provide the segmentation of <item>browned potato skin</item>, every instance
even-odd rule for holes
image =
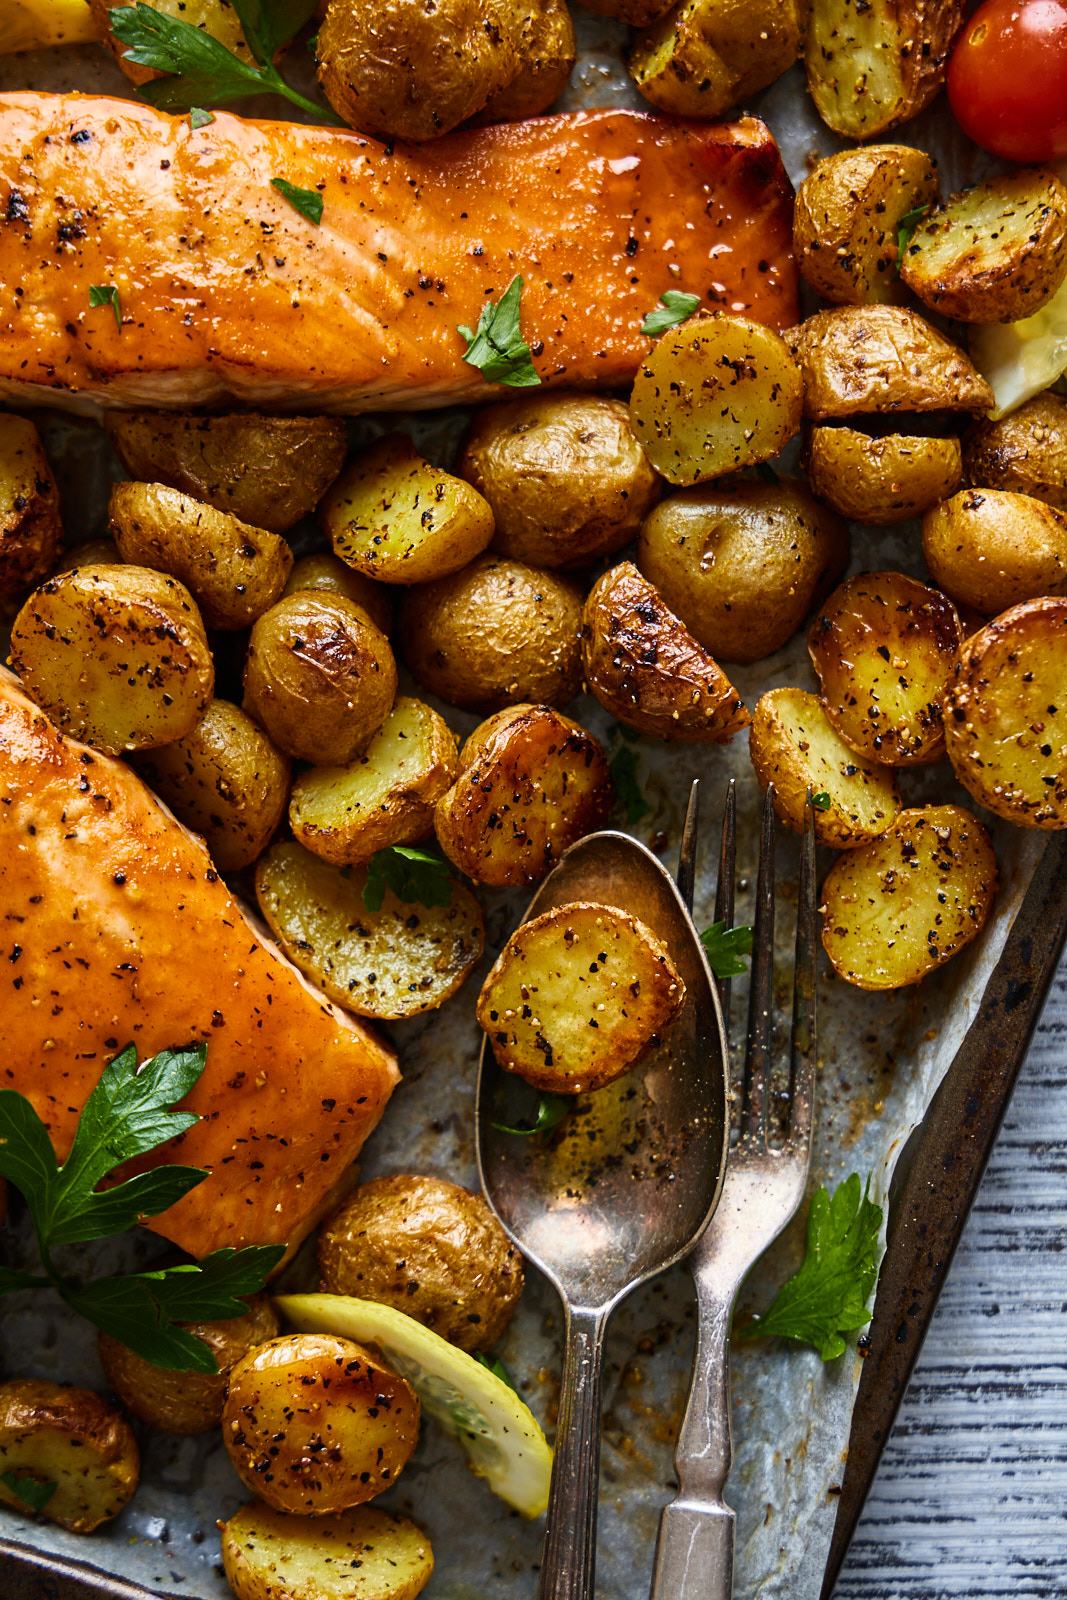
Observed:
[[[525,398],[483,408],[471,426],[457,470],[490,503],[497,523],[492,548],[501,554],[536,566],[553,569],[577,566],[618,550],[636,536],[642,519],[659,500],[662,485],[633,434],[627,407],[620,401],[582,394],[553,394],[533,399]]]
[[[166,1432],[191,1435],[209,1432],[221,1424],[230,1372],[251,1350],[279,1335],[280,1322],[268,1296],[263,1293],[250,1299],[248,1312],[239,1317],[215,1322],[179,1323],[180,1327],[202,1341],[216,1360],[218,1374],[166,1370],[156,1367],[106,1333],[99,1334],[98,1347],[106,1381],[128,1411],[153,1428]]]
[[[958,438],[893,434],[874,437],[852,428],[819,426],[811,428],[804,462],[813,492],[844,517],[871,526],[891,525],[914,518],[956,491],[962,476],[962,455]]]
[[[519,72],[512,82],[491,96],[483,109],[472,121],[472,127],[496,122],[520,120],[541,114],[549,108],[566,86],[576,59],[576,46],[573,23],[565,0],[505,0],[506,21],[520,64]]]
[[[889,305],[846,306],[816,313],[789,336],[804,379],[804,415],[813,419],[844,418],[858,414],[891,414],[897,412],[962,411],[983,414],[993,406],[993,393],[965,354],[914,312]]]
[[[588,596],[583,614],[582,635],[583,668],[588,689],[617,720],[632,728],[672,742],[726,742],[752,720],[742,700],[712,656],[691,635],[633,563],[626,562],[603,575]]]
[[[414,1600],[433,1576],[433,1558],[428,1539],[415,1524],[402,1517],[367,1506],[313,1519],[290,1516],[254,1501],[220,1525],[222,1557],[225,1573],[237,1600],[401,1600]]]
[[[412,1317],[467,1352],[487,1350],[501,1337],[518,1303],[523,1287],[523,1260],[481,1195],[433,1176],[382,1177],[360,1186],[349,1200],[319,1231],[318,1260],[322,1291],[381,1302]]]
[[[676,116],[717,117],[748,96],[766,87],[793,65],[799,51],[800,25],[796,0],[745,0],[684,0],[635,39],[628,62],[630,74],[642,95],[662,110]]]
[[[139,1482],[140,1458],[136,1441],[128,1423],[116,1410],[96,1394],[43,1380],[16,1379],[0,1384],[0,1455],[7,1469],[21,1476],[35,1476],[42,1482],[51,1481],[44,1458],[38,1452],[50,1439],[79,1452],[77,1474],[67,1475],[40,1514],[73,1533],[86,1534],[117,1515],[132,1496]],[[0,1502],[25,1513],[26,1507],[5,1484],[0,1483]]]
[[[822,160],[802,182],[796,194],[793,228],[794,251],[800,273],[817,292],[835,304],[899,303],[906,293],[897,272],[899,219],[909,212],[939,198],[937,169],[925,153],[903,145],[882,145],[838,152]]]
[[[950,50],[967,11],[965,0],[877,0],[853,7],[839,0],[812,9],[807,30],[806,57],[808,89],[822,118],[835,133],[857,140],[872,139],[918,114],[933,100],[943,82]]]
[[[283,598],[303,590],[320,591],[343,596],[358,605],[379,630],[387,636],[391,633],[393,618],[393,597],[388,587],[364,576],[332,554],[321,552],[303,557],[296,561],[283,591]]]
[[[235,1469],[248,1488],[277,1510],[315,1516],[333,1513],[367,1501],[394,1482],[410,1456],[418,1437],[420,1406],[415,1392],[366,1348],[333,1335],[307,1334],[277,1338],[255,1348],[232,1369],[223,1416],[223,1438]]]
[[[279,417],[254,413],[195,415],[177,413],[113,412],[106,417],[107,431],[131,478],[166,484],[254,526],[281,535],[310,512],[342,468],[347,450],[347,430],[343,419],[323,416]]]
[[[262,723],[274,743],[289,755],[321,765],[345,765],[361,753],[391,708],[397,688],[397,669],[388,641],[353,601],[321,592],[301,591],[281,601],[258,619],[252,630],[244,676],[244,709]]]
[[[255,66],[255,61],[245,40],[236,14],[228,0],[159,0],[156,8],[166,15],[188,22],[217,39],[248,66]],[[163,76],[159,71],[130,62],[125,53],[129,47],[111,33],[109,12],[123,4],[125,0],[89,0],[91,12],[102,40],[132,84],[140,85]]]
[[[1023,493],[1043,501],[1061,512],[1067,512],[1067,398],[1046,390],[998,421],[983,421],[964,439],[963,460],[968,482],[974,486]]]
[[[931,576],[954,601],[961,602],[990,617],[1028,599],[1067,594],[1067,516],[1030,496],[1006,491],[968,489],[928,512],[922,522],[923,553]]]
[[[816,501],[801,482],[783,477],[776,486],[746,480],[707,485],[671,496],[652,512],[641,528],[637,564],[665,602],[716,661],[751,663],[781,648],[837,582],[849,564],[849,531],[836,514]]]
[[[411,672],[422,686],[452,705],[488,712],[527,701],[562,707],[578,693],[581,683],[580,629],[582,601],[578,588],[558,575],[510,559],[481,556],[457,574],[431,584],[414,586],[401,601],[398,631]]]
[[[0,596],[12,595],[40,581],[51,569],[63,534],[57,487],[34,424],[20,417],[0,414]]]

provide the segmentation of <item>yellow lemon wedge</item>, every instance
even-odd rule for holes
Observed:
[[[1066,278],[1053,298],[1035,315],[1015,323],[973,325],[969,333],[970,353],[976,367],[992,386],[996,406],[990,414],[994,421],[1013,411],[1026,400],[1055,383],[1067,369],[1067,282]]]
[[[88,0],[5,0],[0,7],[0,54],[52,46],[91,42],[99,38],[99,31],[94,23]]]
[[[378,1347],[388,1365],[414,1387],[425,1410],[463,1447],[473,1468],[506,1503],[529,1518],[546,1510],[553,1456],[539,1423],[513,1390],[480,1363],[407,1315],[375,1302],[332,1294],[278,1295],[275,1302],[282,1315],[299,1332],[329,1333]]]

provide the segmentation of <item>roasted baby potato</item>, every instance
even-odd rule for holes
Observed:
[[[1067,188],[1051,170],[1038,168],[996,176],[933,207],[919,223],[902,255],[901,279],[928,306],[946,316],[969,322],[1014,322],[1035,314],[1052,298],[1067,272]]]
[[[725,742],[752,720],[743,702],[712,656],[693,637],[632,563],[625,563],[604,574],[586,600],[582,628],[583,668],[588,689],[617,720],[632,728],[673,742]]]
[[[238,1600],[362,1600],[412,1600],[422,1591],[433,1572],[433,1557],[427,1537],[409,1519],[363,1505],[332,1516],[306,1517],[291,1516],[255,1501],[238,1511],[222,1527],[221,1551],[225,1575]]]
[[[135,762],[137,771],[185,826],[201,835],[217,868],[233,872],[252,863],[261,854],[284,815],[289,791],[290,763],[258,725],[238,707],[224,700],[212,699],[199,723],[182,739],[139,756]]]
[[[457,867],[479,882],[499,886],[531,884],[544,876],[567,847],[605,822],[614,802],[614,787],[605,751],[596,739],[577,724],[546,705],[520,705],[496,714],[476,729],[463,746],[456,782],[436,804],[434,824],[441,849]]]
[[[892,827],[875,840],[840,857],[822,884],[822,942],[837,973],[852,985],[871,990],[895,989],[918,982],[974,940],[986,922],[997,888],[997,862],[988,832],[972,814],[960,807],[949,805],[901,811]]]
[[[0,414],[0,596],[14,594],[40,581],[51,570],[63,532],[60,516],[58,490],[35,426],[25,419],[11,414]]]
[[[800,481],[783,478],[775,485],[744,481],[689,490],[668,498],[649,515],[641,529],[637,564],[665,602],[716,661],[747,663],[763,658],[783,646],[846,570],[849,557],[849,532],[837,515],[816,501]]]
[[[248,1488],[277,1510],[316,1516],[328,1515],[365,1502],[396,1481],[418,1438],[420,1404],[412,1388],[365,1348],[349,1340],[326,1334],[300,1334],[268,1340],[240,1360],[231,1371],[223,1418],[223,1438],[235,1469]]]
[[[439,1008],[461,985],[482,955],[485,935],[483,914],[475,897],[460,882],[451,882],[449,904],[429,907],[400,899],[386,887],[379,911],[370,911],[362,900],[368,873],[361,865],[346,875],[293,842],[277,844],[261,858],[256,875],[256,890],[262,913],[288,957],[338,1004],[360,1015],[390,1021]]]
[[[948,56],[967,9],[963,0],[858,0],[813,0],[806,32],[806,63],[808,87],[820,115],[830,128],[848,139],[869,140],[912,118],[931,102],[943,82]]]
[[[97,1343],[106,1381],[127,1410],[150,1426],[165,1432],[191,1435],[209,1432],[221,1424],[229,1375],[235,1365],[256,1347],[278,1336],[280,1321],[267,1294],[251,1297],[246,1314],[222,1321],[178,1324],[207,1346],[219,1367],[216,1375],[187,1371],[171,1371],[156,1367],[108,1334],[101,1332]]]
[[[173,577],[140,566],[81,567],[52,577],[31,594],[14,621],[11,643],[12,660],[27,690],[62,730],[110,754],[170,744],[190,732],[205,712],[212,696],[215,672],[200,614],[189,591]]]
[[[877,145],[838,152],[823,159],[801,183],[796,196],[793,226],[794,254],[803,277],[824,298],[836,304],[896,303],[904,293],[897,270],[899,221],[908,213],[931,204],[939,197],[938,173],[929,155],[905,145]]]
[[[664,111],[677,116],[718,117],[740,101],[772,83],[795,62],[801,33],[795,0],[759,0],[753,4],[738,4],[736,0],[685,0],[635,39],[628,62],[631,77],[644,97]]]
[[[617,550],[636,536],[642,519],[660,498],[661,483],[634,436],[625,404],[595,395],[553,394],[487,406],[478,413],[467,437],[458,470],[490,504],[496,523],[493,550],[538,567],[563,568],[580,565]]]
[[[367,860],[380,848],[417,842],[432,833],[435,804],[455,780],[458,765],[457,740],[440,716],[422,701],[399,697],[362,755],[347,767],[313,767],[299,776],[293,786],[289,815],[294,836],[316,855],[341,867]]]
[[[929,511],[923,519],[923,553],[931,576],[953,600],[970,606],[985,616],[992,616],[1028,599],[1067,594],[1067,515],[1028,495],[988,489],[968,489]]]
[[[357,603],[325,592],[303,590],[283,599],[258,619],[251,632],[244,677],[244,706],[265,728],[275,744],[291,756],[322,765],[346,765],[362,752],[391,708],[397,688],[396,664],[388,642]]]
[[[874,762],[896,767],[934,761],[944,754],[942,706],[945,686],[957,666],[963,631],[953,603],[930,585],[898,573],[885,572],[859,575],[844,582],[820,608],[809,634],[809,652],[821,685],[823,705],[830,723],[848,746]]]
[[[436,468],[419,457],[407,435],[397,432],[386,436],[349,464],[321,505],[318,518],[338,557],[366,577],[393,584],[425,583],[451,575],[467,565],[488,546],[494,531],[493,513],[485,499],[466,482]]]
[[[943,437],[890,434],[875,437],[845,426],[815,426],[808,437],[805,464],[812,490],[842,516],[872,526],[890,525],[914,518],[956,491],[962,476],[962,458],[959,440],[954,436]]]
[[[516,121],[541,114],[549,108],[566,86],[576,59],[575,33],[566,0],[505,0],[505,18],[520,65],[518,74],[509,84],[492,95],[481,112],[473,120],[474,126],[503,121]]]
[[[893,305],[847,306],[816,313],[790,334],[803,378],[804,414],[812,419],[845,418],[857,415],[938,411],[984,413],[994,404],[991,390],[964,353],[914,312]]]
[[[750,757],[763,790],[774,784],[773,804],[778,817],[795,832],[804,832],[808,791],[823,801],[813,808],[815,834],[818,842],[839,849],[850,849],[870,841],[891,826],[901,807],[894,773],[885,767],[867,763],[839,738],[827,717],[818,696],[799,689],[785,687],[766,692],[758,702],[751,722]]]
[[[347,431],[343,418],[321,416],[285,417],[247,413],[205,415],[118,411],[107,413],[106,428],[117,452],[132,479],[166,484],[256,527],[283,534],[311,511],[342,468],[347,449]]]
[[[132,1430],[120,1413],[94,1393],[42,1380],[16,1379],[0,1384],[0,1454],[5,1476],[44,1485],[52,1482],[56,1488],[41,1510],[42,1516],[74,1533],[88,1533],[120,1512],[132,1496],[139,1482],[140,1456]],[[7,1482],[0,1480],[0,1502],[25,1513],[28,1505]]]
[[[292,552],[282,537],[251,525],[161,484],[122,482],[112,488],[109,506],[110,530],[123,561],[167,572],[184,583],[194,595],[207,628],[237,631],[248,627],[280,598],[293,564]]]
[[[1067,628],[1067,598],[1037,598],[1009,610],[967,640],[958,672],[949,686],[946,703],[946,741],[956,777],[984,807],[1018,825],[1051,830],[1067,828]]]
[[[788,345],[778,334],[748,319],[719,315],[693,320],[662,335],[638,370],[631,393],[630,414],[632,429],[653,466],[672,484],[681,485],[705,481],[763,461],[778,453],[799,429],[802,409],[802,378]]]
[[[392,628],[393,614],[393,593],[387,586],[367,578],[330,553],[320,552],[300,558],[294,565],[283,591],[284,598],[301,590],[322,591],[343,596],[359,605],[379,630],[388,636]]]
[[[963,459],[968,481],[975,486],[1023,493],[1043,501],[1062,512],[1067,512],[1067,397],[1046,390],[996,422],[981,421],[964,441]]]
[[[322,1228],[317,1242],[322,1291],[381,1302],[405,1313],[467,1352],[489,1349],[502,1335],[522,1294],[523,1259],[482,1197],[446,1180],[425,1176],[390,1176],[364,1183]]]
[[[661,941],[639,919],[608,905],[578,902],[555,908],[519,926],[497,959],[480,992],[476,1014],[499,1064],[543,1091],[575,1094],[603,1087],[633,1067],[670,1030],[684,1003],[685,985]]]
[[[422,686],[452,705],[487,711],[527,701],[563,706],[578,693],[581,683],[580,631],[582,603],[580,591],[561,576],[512,560],[484,555],[454,576],[408,590],[401,604],[398,629],[409,669]]]
[[[153,7],[165,15],[188,23],[213,37],[248,66],[255,67],[255,60],[244,38],[239,19],[229,0],[161,0]],[[154,69],[131,62],[125,53],[130,47],[115,37],[110,28],[110,11],[124,4],[126,0],[88,0],[101,39],[114,56],[122,70],[134,85],[141,85],[163,75]]]

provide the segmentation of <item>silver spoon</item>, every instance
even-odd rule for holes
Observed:
[[[603,832],[586,837],[568,850],[538,890],[524,920],[576,899],[604,903],[635,914],[663,940],[686,985],[685,1004],[669,1038],[630,1072],[602,1090],[578,1097],[565,1123],[548,1138],[520,1138],[493,1125],[513,1126],[535,1097],[529,1087],[498,1067],[487,1040],[483,1041],[477,1094],[478,1166],[484,1192],[508,1234],[559,1290],[567,1318],[556,1446],[538,1591],[539,1600],[591,1600],[595,1567],[603,1340],[609,1316],[629,1291],[684,1257],[706,1226],[719,1196],[728,1148],[728,1075],[723,1023],[716,988],[685,901],[667,872],[650,852],[626,834]],[[691,896],[697,786],[694,782],[683,841],[682,888]]]

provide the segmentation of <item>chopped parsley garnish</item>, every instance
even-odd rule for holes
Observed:
[[[753,927],[746,925],[739,925],[728,929],[724,921],[716,921],[700,935],[706,953],[709,965],[715,977],[724,979],[742,974],[746,969],[743,957],[751,954],[753,939]]]
[[[439,856],[411,847],[391,846],[378,851],[369,861],[361,900],[368,911],[377,912],[381,908],[387,887],[401,902],[421,904],[427,908],[450,905],[452,895],[452,880],[450,864]]]
[[[625,809],[627,822],[632,827],[650,813],[651,808],[645,799],[637,779],[637,766],[636,757],[632,749],[624,747],[618,750],[609,763],[618,799]]]
[[[488,381],[518,388],[540,386],[541,380],[533,365],[530,348],[521,334],[520,311],[523,277],[516,274],[498,303],[488,302],[482,309],[476,330],[461,324],[457,330],[468,343],[463,360],[479,369]]]
[[[190,109],[189,120],[191,129],[195,131],[214,122],[215,118],[212,113],[202,108],[194,106]]]
[[[923,205],[910,210],[900,218],[897,227],[898,252],[896,269],[898,276],[902,267],[906,249],[920,221],[929,209],[929,205]]]
[[[42,1512],[56,1492],[57,1484],[53,1481],[42,1481],[35,1477],[18,1475],[15,1471],[8,1470],[0,1473],[0,1481],[25,1505],[36,1514]]]
[[[829,791],[821,791],[812,795],[812,805],[821,810],[826,810],[830,808],[832,804],[832,799]]]
[[[89,302],[90,308],[106,305],[110,305],[114,312],[116,323],[120,331],[122,326],[121,308],[119,290],[115,285],[89,285]]]
[[[687,320],[697,311],[701,303],[700,296],[682,291],[667,289],[660,298],[660,305],[645,316],[641,326],[642,334],[654,338]]]
[[[273,187],[306,219],[316,226],[320,225],[324,207],[323,196],[316,191],[299,188],[280,178],[275,177],[270,180]]]
[[[541,1092],[534,1122],[530,1127],[511,1126],[495,1122],[491,1125],[498,1131],[520,1137],[529,1137],[553,1131],[573,1108],[574,1104],[573,1098],[548,1092]]]

